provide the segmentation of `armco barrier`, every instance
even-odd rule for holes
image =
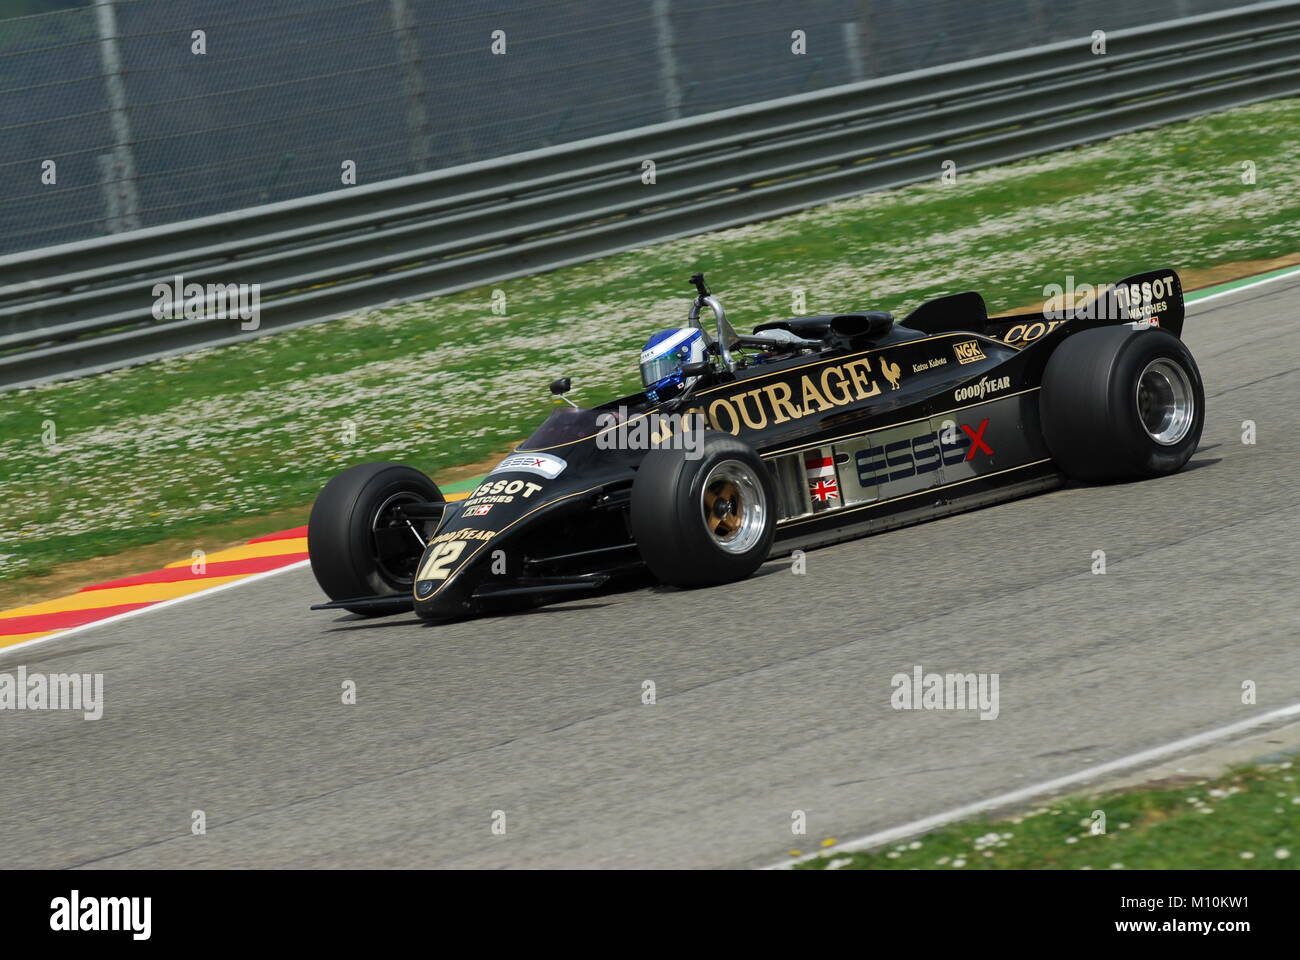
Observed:
[[[675,238],[767,218],[848,196],[936,177],[944,160],[966,170],[1035,155],[1240,104],[1300,93],[1300,1],[1284,0],[1108,34],[1105,54],[1093,53],[1091,37],[864,82],[429,173],[216,216],[0,257],[0,390],[82,375],[196,348],[228,343],[373,307],[471,288]],[[187,283],[260,284],[260,327],[246,332],[235,319],[154,319],[152,286],[180,274]],[[655,162],[655,184],[641,180],[645,160]]]

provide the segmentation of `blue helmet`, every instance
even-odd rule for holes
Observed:
[[[693,327],[664,330],[652,335],[643,348],[640,358],[640,368],[647,396],[653,401],[661,401],[673,398],[695,379],[683,377],[682,366],[687,363],[702,361],[706,355],[705,340],[701,330]]]

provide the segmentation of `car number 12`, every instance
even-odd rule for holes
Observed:
[[[466,545],[466,541],[450,541],[438,545],[431,551],[417,579],[422,580],[440,580],[447,579],[450,574],[450,566],[458,560]]]

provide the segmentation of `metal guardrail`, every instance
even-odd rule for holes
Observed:
[[[1090,37],[846,86],[327,194],[154,228],[0,257],[0,390],[98,372],[196,348],[233,342],[365,309],[463,290],[696,233],[742,224],[869,191],[938,177],[945,160],[965,172],[1249,102],[1300,93],[1300,0],[1283,0],[1108,34],[1105,54],[1094,54]],[[189,283],[258,283],[261,291],[261,327],[245,332],[234,319],[154,320],[152,287],[179,274]],[[655,161],[656,183],[641,182],[644,160]]]

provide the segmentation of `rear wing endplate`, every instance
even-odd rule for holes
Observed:
[[[1158,327],[1180,337],[1185,319],[1185,304],[1180,278],[1174,269],[1164,268],[1127,277],[1115,284],[1104,284],[1096,288],[1086,284],[1062,288],[1054,284],[1044,289],[1048,298],[1040,312],[987,319],[984,333],[1016,347],[1028,345],[1067,323],[1074,329],[1129,323],[1141,327]]]

